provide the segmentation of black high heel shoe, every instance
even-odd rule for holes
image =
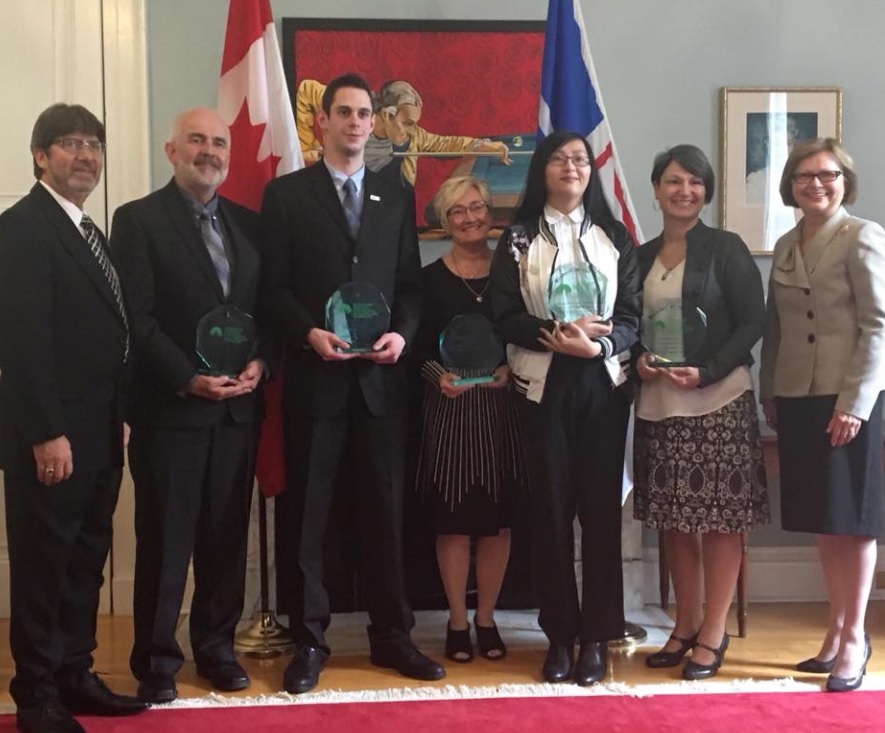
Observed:
[[[672,633],[669,639],[675,641],[680,644],[679,648],[673,651],[666,651],[663,649],[655,653],[649,655],[645,660],[645,664],[651,668],[661,668],[674,667],[679,665],[688,651],[697,643],[697,633],[690,638],[679,637]]]
[[[474,652],[471,640],[469,627],[462,630],[453,630],[449,624],[447,628],[445,647],[445,656],[450,660],[459,663],[467,663],[473,660],[474,656]]]
[[[804,673],[821,674],[829,674],[835,666],[836,658],[826,661],[817,659],[815,656],[800,662],[795,665],[796,670]]]
[[[729,645],[729,634],[726,632],[719,647],[715,648],[699,642],[695,642],[695,647],[700,647],[706,649],[714,654],[714,661],[710,664],[705,665],[697,663],[693,659],[686,662],[683,668],[682,675],[683,679],[688,680],[701,680],[710,678],[716,675],[723,662],[724,655]]]
[[[865,658],[858,675],[851,678],[843,678],[832,675],[828,677],[825,689],[829,692],[843,692],[852,691],[858,689],[861,685],[866,672],[867,665],[871,657],[872,651],[869,634],[865,634]]]
[[[479,625],[474,617],[474,628],[476,633],[477,643],[480,655],[484,658],[491,661],[498,661],[506,657],[507,649],[500,635],[497,627],[494,623],[489,627]]]

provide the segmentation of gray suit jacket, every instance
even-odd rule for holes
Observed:
[[[851,216],[841,208],[806,246],[804,258],[799,248],[800,230],[798,226],[779,239],[774,250],[770,279],[766,326],[762,349],[760,378],[762,399],[837,394],[836,408],[862,419],[868,419],[879,392],[885,388],[885,230],[878,224]]]

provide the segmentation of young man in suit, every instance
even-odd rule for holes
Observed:
[[[118,258],[129,301],[135,366],[131,394],[130,464],[135,484],[137,538],[134,601],[135,639],[129,665],[140,682],[138,693],[142,700],[165,703],[178,696],[174,678],[185,659],[175,637],[190,560],[193,554],[195,590],[190,613],[190,637],[198,673],[221,691],[245,689],[251,682],[233,654],[234,631],[243,607],[248,519],[254,469],[255,433],[259,415],[256,389],[264,369],[260,358],[238,366],[234,376],[211,376],[198,353],[197,326],[208,313],[227,307],[248,314],[254,313],[260,263],[252,235],[258,216],[215,193],[229,171],[230,137],[228,128],[213,109],[191,109],[179,115],[164,149],[174,169],[173,179],[162,189],[119,208],[113,219],[111,246]]]
[[[131,697],[114,695],[91,670],[102,572],[110,547],[112,520],[123,472],[123,412],[121,401],[130,337],[117,273],[103,236],[82,208],[99,181],[104,162],[105,132],[103,124],[83,106],[56,104],[44,111],[34,125],[31,146],[37,183],[29,194],[0,216],[0,466],[5,472],[5,496],[10,569],[11,609],[10,638],[16,670],[9,689],[16,704],[18,730],[34,733],[77,733],[84,730],[71,715],[122,715],[143,711],[146,705]]]
[[[416,679],[442,679],[445,669],[416,649],[408,635],[415,622],[404,592],[401,547],[402,527],[404,422],[409,389],[400,355],[417,330],[420,305],[419,283],[420,269],[412,198],[401,189],[364,168],[364,148],[374,120],[369,89],[364,80],[352,73],[333,80],[327,87],[318,119],[323,132],[324,158],[317,164],[272,181],[265,191],[262,212],[264,307],[287,346],[284,403],[286,422],[287,489],[278,508],[278,527],[289,522],[297,598],[290,624],[300,647],[284,674],[284,689],[297,694],[313,689],[330,650],[323,634],[329,623],[329,599],[323,583],[323,545],[332,494],[340,463],[349,462],[359,483],[354,491],[365,572],[372,663]],[[370,283],[382,292],[391,310],[390,327],[365,354],[341,352],[348,344],[325,327],[325,301],[349,280]]]

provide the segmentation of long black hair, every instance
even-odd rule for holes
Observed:
[[[586,215],[614,241],[619,224],[615,218],[605,198],[599,173],[593,153],[586,139],[577,133],[565,130],[556,130],[542,140],[538,145],[530,161],[526,188],[516,216],[516,222],[536,222],[541,216],[547,201],[546,170],[550,157],[561,147],[574,140],[580,140],[585,146],[590,162],[590,178],[589,183],[583,195],[583,203]]]

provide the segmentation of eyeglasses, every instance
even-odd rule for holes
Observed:
[[[580,154],[569,156],[558,153],[555,153],[548,158],[548,163],[554,165],[561,167],[565,167],[569,161],[576,167],[581,168],[588,167],[590,164],[590,158],[586,155]]]
[[[816,177],[820,183],[834,183],[839,177],[843,175],[843,171],[839,170],[822,170],[815,172],[803,172],[795,173],[791,176],[794,182],[800,184],[806,184],[811,183]]]
[[[103,155],[107,147],[106,143],[98,141],[83,140],[78,138],[70,137],[64,137],[53,140],[53,143],[64,149],[67,152],[74,154],[79,154],[84,148],[89,152],[99,155]]]
[[[477,217],[483,216],[488,208],[488,204],[483,201],[475,201],[466,207],[460,206],[453,207],[447,211],[447,217],[450,219],[463,219],[467,214],[469,212]]]

